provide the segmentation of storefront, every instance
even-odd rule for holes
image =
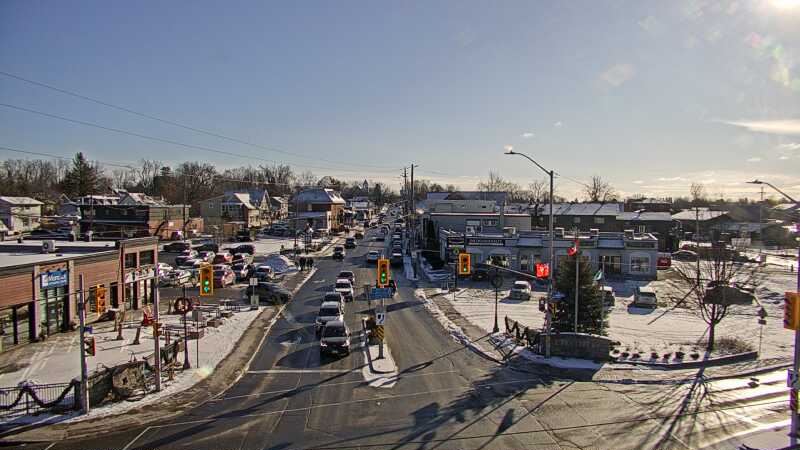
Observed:
[[[68,330],[70,319],[69,278],[69,270],[66,268],[61,268],[43,272],[39,274],[40,282],[38,299],[39,307],[39,313],[40,333],[48,335]]]

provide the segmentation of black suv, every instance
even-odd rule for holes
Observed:
[[[255,246],[252,244],[242,244],[235,247],[233,247],[229,249],[230,253],[234,254],[241,253],[246,253],[252,255],[255,253]]]
[[[246,290],[246,295],[249,296],[254,294],[258,295],[260,301],[267,301],[275,303],[285,303],[291,300],[292,294],[289,290],[276,283],[264,282],[259,282],[257,286],[248,286]]]
[[[332,258],[335,259],[343,260],[345,255],[345,251],[343,247],[341,246],[336,246],[334,249],[333,253]]]

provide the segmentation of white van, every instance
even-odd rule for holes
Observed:
[[[637,287],[634,294],[634,306],[640,306],[657,307],[657,297],[656,293],[654,289],[650,287]]]

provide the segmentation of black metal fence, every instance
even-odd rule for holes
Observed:
[[[67,410],[80,409],[79,382],[74,380],[68,383],[38,384],[25,384],[15,387],[0,388],[0,416],[4,418],[25,415],[33,415],[48,412],[59,413]]]
[[[540,332],[523,325],[505,315],[505,321],[506,333],[513,338],[519,343],[524,344],[534,350],[538,350],[539,342]]]

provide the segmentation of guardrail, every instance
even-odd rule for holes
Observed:
[[[0,388],[0,417],[9,417],[36,414],[44,412],[61,412],[67,410],[80,409],[79,383],[76,379],[68,383],[38,384],[24,383],[19,386]]]

